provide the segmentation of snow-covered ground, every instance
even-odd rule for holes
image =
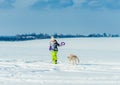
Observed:
[[[70,38],[68,39],[57,39],[59,43],[60,42],[62,41],[66,42],[66,46],[59,47],[59,51],[58,55],[59,59],[58,62],[60,62],[56,65],[51,64],[51,57],[49,49],[48,51],[49,43],[49,39],[39,40],[28,41],[18,42],[0,42],[0,85],[120,85],[120,38]],[[80,58],[80,64],[74,66],[69,64],[67,58],[67,56],[72,53],[75,54]]]

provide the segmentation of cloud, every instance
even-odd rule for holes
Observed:
[[[46,8],[50,8],[54,9],[55,7],[55,9],[60,8],[65,8],[70,7],[74,5],[73,0],[39,0],[31,7],[37,9]]]
[[[13,8],[13,5],[12,4],[16,1],[14,0],[0,0],[0,9],[9,9]]]
[[[51,8],[65,8],[69,7],[73,8],[88,9],[118,9],[116,10],[120,9],[120,0],[37,0],[32,6],[32,8],[38,9]]]
[[[38,0],[15,0],[15,2],[13,4],[14,7],[19,9],[21,8],[25,9],[23,8],[28,8],[36,2]]]
[[[96,9],[104,9],[115,10],[119,10],[120,8],[120,0],[0,0],[0,8],[3,9],[8,8],[6,9],[14,8],[19,9],[17,8],[28,9],[30,8],[39,10],[42,9],[61,9],[59,8],[63,9],[66,8],[70,7],[68,8],[72,8],[77,9],[75,8],[84,9],[93,9],[91,10]]]
[[[83,0],[83,2],[79,4],[80,6],[80,8],[84,8],[93,9],[120,9],[120,0]],[[75,3],[74,5],[76,5]],[[74,0],[74,1],[75,1],[76,0]]]

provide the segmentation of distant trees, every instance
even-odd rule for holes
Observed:
[[[118,34],[110,34],[105,33],[101,34],[90,34],[86,37],[120,37]]]
[[[0,36],[0,41],[22,41],[29,40],[42,39],[47,39],[51,37],[51,35],[42,33],[37,33],[39,34],[33,33],[29,33],[31,34],[18,34],[14,36]],[[104,37],[120,37],[118,34],[106,34],[108,33],[98,34],[100,33],[96,34],[95,33],[93,34],[86,35],[74,34],[76,35],[70,34],[65,34],[67,35],[63,34],[58,34],[56,33],[52,35],[56,38],[75,38],[82,37],[83,38],[94,37],[92,38],[97,37],[97,38]]]

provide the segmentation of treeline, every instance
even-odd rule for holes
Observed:
[[[36,33],[32,33],[30,34],[18,34],[14,36],[0,36],[0,41],[22,41],[29,40],[42,39],[47,39],[51,37],[52,36],[48,34],[41,33],[37,34]],[[90,36],[90,38],[94,37],[92,38],[97,37],[97,38],[104,37],[120,37],[120,35],[116,34],[109,34],[105,33],[101,34],[97,34],[93,33],[95,34],[84,35],[76,34],[75,35],[69,34],[64,35],[66,34],[60,34],[54,33],[56,34],[51,35],[53,36],[56,38],[79,38],[77,37],[85,38],[89,38]]]

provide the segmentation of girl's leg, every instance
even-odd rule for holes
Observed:
[[[52,51],[52,62],[53,64],[57,64],[57,52],[59,51]]]

